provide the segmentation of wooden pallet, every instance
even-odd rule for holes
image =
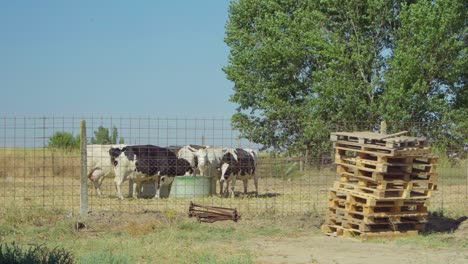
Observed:
[[[424,229],[426,224],[425,222],[416,222],[418,221],[410,222],[397,222],[399,221],[392,222],[374,223],[372,224],[366,223],[359,219],[348,218],[344,216],[330,214],[327,216],[325,224],[336,226],[340,226],[347,229],[356,231],[361,232],[379,232],[398,231],[402,231],[417,230],[419,231]]]
[[[354,212],[361,213],[364,215],[379,217],[394,216],[414,216],[414,214],[421,215],[427,215],[428,213],[427,208],[424,203],[408,204],[401,206],[384,206],[380,207],[376,206],[365,206],[354,204],[346,203],[344,209],[350,212]],[[337,207],[341,208],[341,204]]]
[[[412,201],[411,199],[410,201],[403,199],[394,201],[386,202],[381,202],[377,200],[375,202],[376,205],[366,205],[367,200],[356,197],[352,197],[348,196],[343,197],[340,195],[335,198],[330,198],[328,202],[328,207],[335,208],[339,208],[355,212],[361,212],[366,215],[380,215],[409,214],[416,213],[423,214],[427,214],[427,210],[426,201],[420,200]],[[335,194],[331,194],[332,197]]]
[[[401,157],[385,156],[377,156],[366,153],[358,153],[354,156],[351,156],[342,149],[337,149],[335,156],[335,164],[346,164],[369,169],[377,172],[381,172],[385,173],[390,172],[411,172],[414,167],[422,171],[429,172],[435,172],[438,157],[433,156],[417,157],[409,157],[405,156]]]
[[[374,213],[366,214],[362,212],[357,211],[353,211],[341,208],[333,207],[328,207],[327,219],[334,219],[339,218],[342,220],[347,221],[351,223],[361,225],[361,224],[372,225],[404,224],[427,223],[428,219],[428,212],[410,212],[388,213]]]
[[[395,198],[402,198],[406,199],[415,198],[423,198],[427,199],[432,195],[432,191],[435,190],[436,185],[432,185],[434,189],[382,189],[376,189],[372,186],[365,186],[349,182],[343,182],[335,181],[333,189],[360,197],[366,197],[378,199]]]
[[[330,224],[325,224],[320,227],[322,231],[325,235],[334,236],[338,236],[357,239],[364,240],[370,240],[383,239],[387,240],[392,239],[396,239],[406,237],[417,236],[419,232],[418,230],[413,230],[401,232],[399,231],[373,232],[364,232],[358,231],[351,229],[347,229],[343,227]]]
[[[401,135],[407,133],[406,131],[400,132],[392,135],[382,134],[364,131],[365,132],[339,132],[331,133],[330,138],[332,142],[339,141],[344,141],[362,144],[368,144],[384,146],[394,148],[420,147],[424,147],[427,141],[425,137],[415,137],[403,136]]]
[[[387,180],[381,181],[375,181],[363,178],[350,177],[346,175],[341,177],[339,182],[347,183],[369,188],[380,190],[394,191],[399,190],[403,190],[416,191],[423,192],[427,190],[437,190],[437,185],[436,181],[426,180],[411,180],[407,181],[399,180],[385,181]]]
[[[411,157],[422,156],[431,154],[431,148],[423,147],[425,148],[409,148],[397,149],[389,147],[381,146],[377,145],[363,144],[356,143],[343,141],[337,141],[333,143],[333,148],[354,153],[358,153],[356,152],[380,156],[385,156],[398,157],[396,156],[405,157]],[[356,154],[352,155],[356,157]]]
[[[436,188],[438,176],[436,172],[437,157],[431,155],[431,149],[426,146],[426,137],[412,137],[402,136],[407,132],[403,131],[392,135],[385,135],[369,132],[341,132],[331,133],[330,138],[335,149],[335,162],[340,180],[335,182],[329,193],[328,209],[326,222],[323,226],[323,232],[346,236],[360,236],[373,237],[367,234],[415,234],[424,228],[427,221],[428,214],[426,202]]]
[[[359,195],[355,195],[351,193],[342,191],[335,189],[330,189],[329,194],[330,200],[342,200],[339,202],[343,202],[349,204],[353,204],[368,207],[392,207],[411,206],[415,206],[422,205],[426,206],[427,198],[413,198],[409,199],[401,198],[392,198],[378,199],[374,197],[365,196]]]
[[[405,156],[378,156],[366,153],[358,152],[354,154],[342,149],[337,149],[336,152],[335,157],[341,159],[354,158],[363,163],[374,164],[372,165],[378,164],[401,165],[409,164],[420,165],[431,165],[436,164],[438,160],[438,156],[429,155],[409,157]]]
[[[422,168],[416,168],[411,165],[399,166],[390,166],[392,167],[387,166],[383,167],[367,166],[360,166],[355,164],[347,163],[335,162],[337,168],[337,172],[345,171],[350,173],[353,172],[362,171],[364,175],[369,175],[369,173],[379,173],[396,176],[400,175],[409,174],[421,175],[428,174],[432,174],[436,173],[435,169],[435,165],[429,166]]]
[[[411,172],[398,172],[392,171],[384,173],[385,172],[379,172],[372,169],[346,164],[337,164],[336,169],[338,176],[342,177],[353,178],[372,181],[393,181],[397,180],[404,181],[425,180],[435,182],[438,180],[438,174],[433,170],[427,171],[416,168],[412,168]]]

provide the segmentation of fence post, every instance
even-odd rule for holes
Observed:
[[[81,168],[80,173],[81,171],[80,192],[80,216],[87,216],[88,212],[88,194],[87,189],[88,191],[87,184],[87,149],[86,124],[85,120],[81,120],[80,127],[80,138]]]
[[[51,161],[52,173],[52,177],[55,177],[56,176],[55,163],[55,159],[54,152],[52,152],[51,155]]]
[[[380,134],[387,134],[387,125],[385,120],[381,122],[380,129]]]

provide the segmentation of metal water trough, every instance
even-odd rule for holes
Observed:
[[[196,176],[179,176],[174,178],[171,188],[170,193],[170,198],[191,198],[195,197],[208,196],[212,195],[214,190],[213,185],[212,177]]]

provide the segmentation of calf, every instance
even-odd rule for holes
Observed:
[[[127,146],[123,148],[112,148],[109,152],[111,156],[114,167],[116,189],[118,198],[123,199],[120,188],[123,181],[130,177],[136,182],[133,185],[133,197],[137,198],[136,191],[140,188],[141,181],[154,180],[155,184],[156,193],[154,197],[155,199],[159,198],[160,188],[161,181],[168,184],[173,180],[173,176],[181,176],[191,169],[190,163],[183,159],[179,159],[174,152],[167,148],[149,145],[138,145],[136,146]]]
[[[225,188],[225,194],[229,196],[229,191],[232,198],[236,195],[234,194],[236,180],[239,179],[243,181],[244,189],[244,193],[247,193],[248,180],[253,177],[254,178],[255,192],[258,197],[258,177],[255,173],[257,157],[258,156],[256,152],[250,149],[246,150],[238,148],[233,151],[228,151],[224,154],[222,158],[220,167],[221,171],[220,184],[221,194],[224,186]],[[232,184],[229,190],[229,180]]]
[[[126,145],[104,145],[94,144],[92,145],[87,145],[87,168],[88,178],[90,179],[94,186],[98,196],[102,196],[102,192],[100,188],[105,177],[113,176],[114,172],[113,165],[111,161],[111,157],[109,154],[109,150],[112,148],[122,148]]]

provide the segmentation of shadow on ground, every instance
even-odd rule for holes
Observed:
[[[457,219],[449,218],[444,216],[437,213],[430,213],[429,216],[428,222],[424,231],[424,233],[451,233],[457,230],[458,230],[459,226],[465,221],[468,220],[468,216],[464,216]]]

